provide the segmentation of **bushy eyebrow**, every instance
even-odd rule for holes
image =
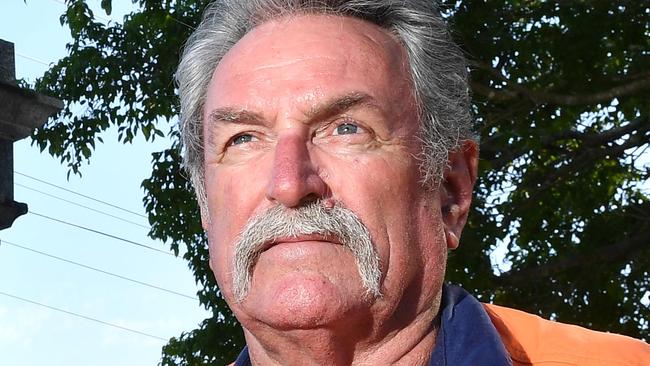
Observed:
[[[265,120],[262,115],[242,108],[228,107],[221,107],[210,112],[207,119],[208,127],[208,133],[206,137],[206,142],[210,145],[215,145],[215,127],[222,125],[225,123],[262,125]]]
[[[353,92],[332,99],[314,106],[307,112],[307,118],[310,120],[321,120],[341,114],[355,107],[361,106],[363,105],[375,108],[378,106],[372,103],[373,99],[372,97],[365,93],[359,92]]]
[[[240,108],[228,107],[222,107],[214,110],[209,114],[208,118],[208,122],[212,124],[216,124],[220,122],[235,123],[262,124],[265,120],[261,114]]]

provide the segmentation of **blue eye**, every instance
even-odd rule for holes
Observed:
[[[253,135],[249,134],[242,134],[233,138],[230,144],[231,145],[238,145],[250,142],[254,140],[255,139]]]
[[[354,134],[358,133],[359,127],[356,125],[349,123],[344,123],[336,127],[336,134],[339,135]]]

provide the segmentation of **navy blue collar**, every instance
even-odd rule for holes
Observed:
[[[445,285],[443,289],[441,324],[436,340],[436,344],[429,361],[429,366],[456,366],[471,365],[494,366],[509,366],[513,364],[496,330],[481,303],[463,289],[453,285]],[[235,366],[251,366],[251,361],[246,346],[235,362]]]
[[[494,366],[511,366],[512,362],[498,333],[481,303],[462,288],[452,285],[446,285],[443,289],[441,324],[436,340],[436,344],[429,362],[429,366],[456,366],[471,365]]]

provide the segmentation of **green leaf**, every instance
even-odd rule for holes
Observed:
[[[106,13],[106,14],[110,16],[112,11],[112,0],[102,0],[101,3],[101,7]]]

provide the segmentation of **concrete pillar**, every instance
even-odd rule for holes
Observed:
[[[0,39],[0,82],[12,84],[16,84],[15,75],[15,58],[14,47],[13,43]]]
[[[13,161],[13,142],[28,136],[32,133],[33,129],[40,127],[46,122],[48,117],[58,112],[63,106],[62,102],[56,99],[42,95],[30,90],[18,88],[15,77],[15,60],[13,43],[0,40],[0,230],[10,227],[18,216],[27,213],[27,204],[14,202]]]

